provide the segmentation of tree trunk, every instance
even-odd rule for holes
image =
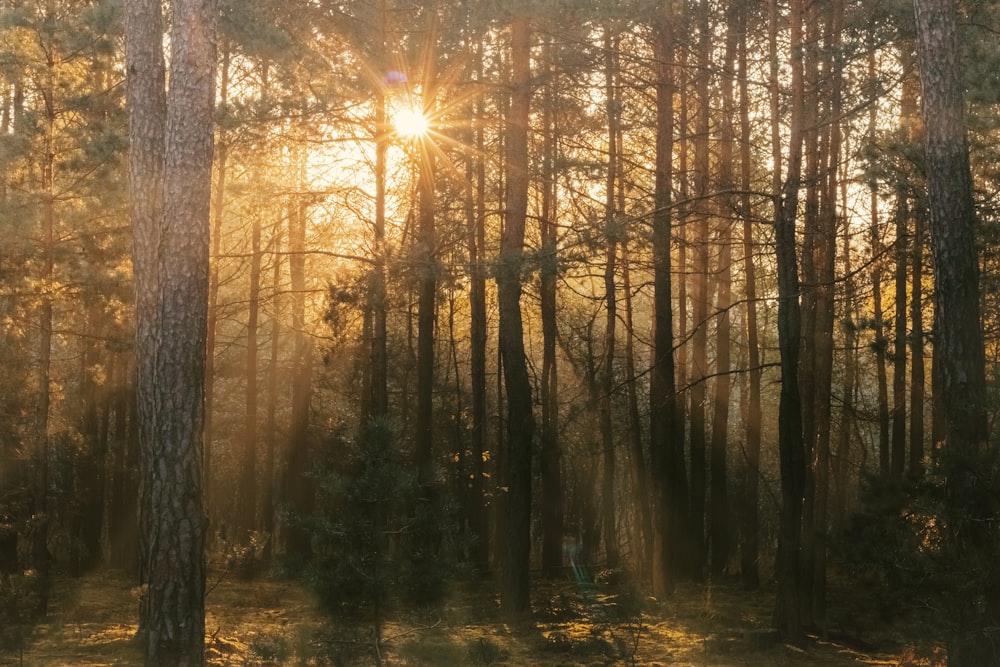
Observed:
[[[51,29],[46,27],[47,63],[43,85],[46,91],[45,154],[42,158],[41,171],[42,180],[40,270],[38,278],[43,288],[38,309],[39,340],[36,375],[37,389],[34,417],[34,443],[32,455],[34,471],[32,506],[33,518],[31,552],[31,564],[38,578],[40,592],[36,612],[41,618],[46,614],[48,605],[50,570],[50,558],[48,548],[49,425],[51,396],[51,370],[53,319],[53,303],[52,292],[54,277],[55,199],[54,171],[55,161],[54,131],[55,111],[53,104],[54,87],[55,45]],[[55,20],[55,4],[50,0],[46,4],[46,25],[53,25]]]
[[[778,552],[776,566],[777,587],[773,623],[787,638],[797,639],[801,633],[802,613],[801,597],[802,575],[799,559],[802,540],[802,509],[805,487],[806,463],[802,424],[802,406],[798,383],[801,322],[795,226],[801,175],[804,97],[802,47],[803,0],[790,0],[791,117],[789,135],[788,168],[782,192],[775,195],[775,240],[778,274],[778,328],[781,363],[781,387],[778,430],[781,488]]]
[[[214,436],[215,358],[218,313],[218,295],[220,283],[219,264],[228,170],[228,133],[224,125],[217,129],[215,159],[216,180],[212,206],[211,255],[210,279],[209,286],[206,355],[205,404],[204,467],[204,503],[207,511],[212,514],[213,485],[212,480],[212,447]],[[219,106],[223,113],[228,112],[228,104],[231,50],[227,39],[220,50],[221,60],[219,76]]]
[[[162,52],[162,19],[159,3],[138,1],[126,6],[127,63],[131,145],[130,166],[133,220],[136,242],[134,262],[137,294],[137,351],[139,355],[140,482],[141,582],[145,585],[139,627],[146,644],[146,662],[150,665],[204,665],[204,544],[205,524],[202,471],[209,255],[209,226],[215,95],[215,6],[210,0],[178,0],[172,4],[170,87],[165,94]]]
[[[710,454],[710,493],[709,498],[710,572],[714,575],[721,575],[727,572],[730,551],[727,453],[731,388],[730,368],[731,360],[731,329],[730,310],[732,298],[732,228],[738,208],[737,198],[734,192],[734,86],[738,31],[736,14],[741,10],[735,4],[727,8],[724,63],[720,78],[723,112],[720,128],[719,153],[719,186],[720,192],[717,275],[718,282],[716,348],[716,373]]]
[[[603,471],[601,492],[602,520],[607,568],[619,568],[620,562],[615,505],[615,488],[616,448],[613,427],[613,410],[617,312],[617,289],[616,280],[619,232],[619,222],[615,202],[618,162],[619,108],[615,89],[617,41],[609,25],[604,26],[604,43],[606,110],[608,118],[608,163],[605,188],[605,234],[606,256],[604,276],[605,308],[604,357],[600,375],[600,430],[602,443]]]
[[[992,509],[978,506],[993,493],[976,490],[992,488],[993,474],[985,464],[989,437],[983,332],[980,313],[979,262],[976,244],[976,218],[965,126],[963,94],[959,69],[956,8],[952,0],[914,0],[922,97],[930,217],[935,273],[937,339],[946,421],[946,441],[942,451],[942,467],[947,479],[944,514],[945,544],[952,568],[951,581],[973,581],[973,589],[949,591],[949,621],[946,630],[949,665],[995,665],[1000,659],[1000,643],[996,631],[998,619],[996,578],[980,572],[975,564],[988,557],[982,550],[995,539]]]
[[[710,53],[712,46],[710,29],[708,0],[700,0],[698,11],[699,42],[695,86],[698,105],[694,146],[694,165],[695,227],[693,243],[694,252],[692,310],[692,351],[689,396],[690,400],[690,494],[689,541],[691,550],[689,567],[692,575],[700,580],[705,562],[706,456],[707,443],[706,402],[709,370],[708,359],[709,263],[710,228],[712,217],[709,197],[710,179],[709,139],[710,129]]]
[[[313,352],[312,342],[305,331],[305,243],[308,220],[307,204],[301,196],[292,196],[288,222],[289,272],[292,294],[291,305],[293,340],[293,355],[291,385],[291,409],[284,481],[285,505],[296,516],[283,527],[286,554],[306,559],[312,552],[311,534],[300,522],[313,512],[313,489],[307,474],[309,467],[309,431]],[[301,151],[292,151],[293,168],[301,188],[305,188],[305,166]]]
[[[530,380],[526,361],[520,305],[529,178],[528,149],[529,109],[531,93],[531,76],[530,65],[531,35],[525,6],[519,6],[511,12],[511,34],[512,96],[507,122],[507,182],[506,215],[497,270],[500,346],[507,399],[508,433],[507,485],[508,489],[506,538],[507,552],[501,595],[502,609],[509,614],[521,614],[529,609],[530,578],[529,573],[531,507],[531,468],[534,422]]]
[[[870,219],[870,242],[872,258],[873,344],[875,359],[878,400],[877,414],[879,429],[878,451],[879,459],[879,474],[883,477],[888,477],[890,470],[890,419],[886,365],[887,340],[884,335],[884,317],[882,301],[882,263],[881,256],[883,248],[880,225],[878,184],[873,181],[870,187],[869,199]],[[868,131],[872,142],[876,141],[875,134],[877,130],[877,105],[870,105]],[[873,52],[869,57],[868,75],[874,81],[877,73],[876,56]]]
[[[542,373],[540,391],[541,413],[541,450],[540,463],[542,483],[542,565],[544,576],[557,577],[562,574],[563,558],[564,506],[562,482],[562,455],[559,433],[558,371],[556,354],[557,334],[558,235],[556,185],[556,168],[557,154],[555,116],[555,96],[551,82],[554,75],[551,60],[551,38],[546,38],[543,49],[547,80],[542,90],[543,102],[542,114],[544,125],[542,165],[542,214],[539,222],[542,256],[540,271],[540,292],[543,345]]]
[[[673,152],[674,113],[673,109],[675,40],[673,30],[676,14],[675,4],[672,0],[663,4],[654,22],[654,47],[656,67],[656,162],[653,221],[654,305],[653,359],[650,390],[651,466],[652,493],[654,497],[652,586],[653,596],[663,597],[673,588],[687,560],[684,556],[688,536],[687,523],[688,494],[683,445],[683,425],[679,423],[675,382],[674,347],[671,302],[671,259]]]
[[[759,486],[762,413],[761,400],[761,368],[757,313],[756,270],[754,260],[753,212],[750,195],[751,183],[751,140],[749,84],[747,44],[747,8],[739,4],[739,55],[740,125],[741,129],[740,148],[741,182],[740,212],[743,223],[742,228],[745,310],[745,332],[748,355],[748,386],[745,453],[745,459],[741,468],[742,486],[741,534],[740,552],[742,581],[747,587],[756,588],[760,584],[759,563]],[[780,178],[780,147],[774,168]]]
[[[279,356],[281,337],[279,294],[281,287],[282,228],[280,222],[274,224],[271,241],[272,255],[271,300],[271,321],[266,392],[266,413],[264,429],[265,446],[264,467],[262,476],[264,481],[261,506],[261,529],[266,540],[264,547],[264,557],[267,562],[272,558],[275,544],[275,486],[277,482],[275,477],[276,459],[278,448],[277,402],[278,404]]]
[[[485,463],[487,414],[486,357],[487,335],[486,302],[486,278],[483,263],[483,254],[485,250],[485,191],[486,179],[484,153],[484,121],[481,100],[477,97],[473,114],[473,129],[476,161],[468,167],[467,175],[474,188],[469,190],[467,205],[467,241],[471,271],[469,292],[470,306],[470,343],[471,424],[470,441],[472,468],[470,500],[470,531],[473,542],[472,551],[473,565],[480,574],[489,570],[489,541],[487,513],[485,502]],[[477,81],[482,78],[482,46],[477,43],[474,58]]]

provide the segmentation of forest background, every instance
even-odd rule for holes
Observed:
[[[986,447],[961,478],[941,462],[948,434],[934,261],[916,24],[910,2],[860,0],[820,2],[519,2],[283,2],[219,1],[203,460],[210,552],[305,573],[327,601],[359,601],[378,618],[400,597],[433,602],[452,577],[497,574],[501,605],[512,614],[527,609],[533,576],[562,576],[570,566],[624,573],[647,593],[665,597],[678,583],[736,576],[752,587],[779,580],[774,625],[791,637],[826,623],[827,572],[870,578],[938,609],[952,645],[970,632],[994,657],[996,597],[995,466]],[[44,582],[52,564],[78,573],[101,564],[137,569],[139,459],[122,2],[11,0],[0,10],[0,182],[2,355],[0,405],[0,565],[9,592],[28,569]],[[985,1],[958,3],[957,37],[975,208],[984,353],[984,415],[997,399],[996,123],[1000,89],[997,6]],[[948,539],[960,525],[984,527],[959,553]],[[799,330],[782,328],[794,301]]]

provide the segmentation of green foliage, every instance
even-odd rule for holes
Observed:
[[[317,555],[309,568],[309,577],[324,606],[331,612],[348,611],[355,616],[359,608],[365,610],[378,629],[388,606],[401,602],[420,605],[434,604],[441,600],[447,580],[457,572],[456,555],[462,551],[457,539],[449,500],[434,489],[420,489],[411,465],[404,459],[406,452],[396,446],[400,439],[397,427],[390,420],[372,420],[353,440],[342,433],[335,433],[328,444],[326,460],[316,474],[321,501],[313,529],[317,542]]]
[[[855,577],[879,583],[886,590],[880,601],[885,621],[905,610],[911,614],[925,613],[927,625],[949,634],[974,628],[996,628],[1000,613],[1000,574],[994,564],[1000,559],[1000,500],[996,493],[1000,479],[997,448],[982,452],[949,451],[944,447],[924,477],[918,480],[867,480],[862,507],[843,532],[832,541],[839,564]]]

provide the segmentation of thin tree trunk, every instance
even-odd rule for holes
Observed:
[[[46,50],[47,58],[44,82],[46,105],[45,128],[45,153],[42,159],[40,252],[41,256],[39,279],[42,289],[38,311],[39,336],[36,374],[37,390],[34,417],[34,445],[32,454],[34,471],[32,503],[32,513],[35,518],[32,532],[31,564],[39,580],[39,596],[35,612],[42,617],[47,613],[50,578],[50,558],[48,548],[49,425],[51,396],[51,369],[53,318],[53,300],[51,292],[54,280],[55,200],[54,168],[55,164],[54,125],[55,118],[54,93],[55,41],[52,32],[55,19],[55,6],[52,0],[46,1]]]
[[[872,271],[873,330],[878,402],[877,412],[879,429],[878,451],[879,459],[879,474],[883,477],[888,477],[890,469],[890,419],[886,362],[887,341],[884,335],[884,317],[882,301],[882,245],[880,225],[878,184],[873,182],[870,187],[869,198],[870,222],[869,228],[871,252],[873,258]],[[875,141],[874,135],[877,130],[877,105],[871,104],[869,111],[868,131],[871,141]],[[868,67],[868,77],[874,81],[877,73],[876,57],[874,52],[869,56]]]
[[[816,263],[818,282],[815,291],[816,299],[813,382],[815,386],[814,409],[815,431],[813,459],[813,480],[814,484],[812,590],[811,608],[813,621],[823,627],[826,611],[826,583],[828,516],[832,421],[832,385],[833,381],[836,261],[838,182],[842,138],[839,120],[842,114],[842,64],[838,55],[841,50],[841,28],[843,20],[843,3],[835,0],[826,6],[824,79],[829,99],[825,145],[823,188],[819,212]]]
[[[710,261],[709,256],[711,212],[709,204],[710,173],[709,146],[710,120],[710,53],[712,46],[710,30],[708,0],[700,0],[698,11],[699,41],[695,87],[698,104],[694,145],[694,177],[695,215],[692,315],[692,352],[689,394],[690,398],[690,515],[689,519],[691,554],[690,566],[692,575],[700,579],[705,562],[705,536],[707,423],[706,418],[708,363],[708,325]]]
[[[894,338],[891,425],[890,474],[896,480],[903,476],[906,462],[906,352],[907,338],[906,334],[907,312],[907,273],[909,253],[907,249],[908,226],[910,211],[908,196],[904,188],[901,186],[897,188],[897,206],[895,214],[894,271]]]
[[[473,113],[473,129],[476,160],[468,166],[467,176],[475,188],[470,188],[467,201],[467,241],[471,270],[469,294],[470,302],[470,344],[471,422],[470,441],[472,469],[470,508],[470,530],[472,541],[473,565],[479,573],[485,573],[489,568],[489,540],[487,514],[485,503],[485,464],[483,459],[486,448],[487,407],[486,390],[486,356],[487,334],[486,307],[486,280],[483,262],[483,253],[485,249],[485,187],[486,183],[485,162],[481,157],[484,153],[484,123],[481,99],[477,98]],[[474,55],[475,70],[477,81],[482,78],[482,45],[477,43]]]
[[[623,242],[621,250],[622,278],[622,291],[624,298],[626,335],[624,346],[625,377],[628,409],[628,437],[630,445],[631,469],[633,484],[633,498],[637,513],[635,537],[634,541],[638,571],[644,580],[648,573],[652,557],[652,509],[650,501],[650,477],[647,457],[645,451],[640,417],[637,385],[639,381],[636,370],[634,343],[634,327],[630,269],[630,259],[628,242]]]
[[[716,373],[710,453],[710,494],[709,498],[710,572],[714,575],[726,574],[730,549],[729,530],[729,508],[727,458],[731,380],[729,375],[731,362],[731,329],[730,310],[732,299],[732,230],[738,209],[737,198],[734,192],[734,86],[738,31],[736,14],[740,9],[734,4],[729,7],[726,17],[724,64],[720,77],[723,110],[719,146],[719,187],[721,192],[718,240],[719,251],[716,275],[718,280],[716,348]]]
[[[376,86],[374,103],[375,109],[375,174],[374,264],[371,279],[372,337],[371,342],[370,399],[369,414],[363,413],[363,420],[369,417],[384,417],[388,415],[388,373],[385,232],[386,178],[388,142],[387,103],[385,93],[380,86]],[[385,0],[377,0],[378,46],[379,53],[385,52],[387,39],[386,33],[388,18]]]
[[[414,140],[419,162],[418,190],[419,202],[417,239],[419,264],[419,276],[417,326],[417,409],[414,448],[415,462],[422,500],[429,501],[432,476],[434,430],[433,425],[434,407],[433,402],[435,374],[435,332],[438,260],[435,206],[436,174],[436,159],[429,137],[419,136]],[[436,37],[437,13],[436,3],[432,3],[429,12],[427,35],[424,45],[423,106],[421,110],[425,117],[432,117],[435,103],[434,41]]]
[[[798,381],[801,322],[795,224],[800,184],[803,141],[804,97],[802,47],[803,0],[790,0],[790,17],[791,114],[787,173],[781,193],[775,195],[775,239],[778,273],[778,328],[781,363],[781,390],[779,408],[779,449],[781,488],[781,505],[779,525],[779,541],[776,567],[777,587],[773,625],[788,638],[798,638],[801,632],[802,614],[801,596],[802,576],[799,559],[802,540],[802,505],[804,497],[806,460],[802,426],[802,407]]]
[[[605,188],[605,233],[606,259],[604,275],[605,315],[604,357],[600,375],[600,426],[603,460],[603,473],[601,490],[602,518],[607,568],[617,568],[620,563],[620,553],[618,543],[614,494],[615,488],[616,449],[613,427],[612,413],[614,393],[617,311],[617,290],[616,281],[619,229],[619,224],[615,201],[618,162],[619,113],[615,86],[617,41],[609,25],[604,26],[604,39],[606,112],[608,117],[608,165]]]
[[[539,222],[542,254],[540,273],[540,294],[543,340],[543,359],[540,391],[541,413],[541,450],[540,463],[542,483],[542,566],[545,577],[556,577],[562,575],[563,557],[564,508],[561,467],[561,444],[559,440],[558,373],[556,351],[557,333],[558,231],[555,163],[557,159],[555,112],[555,97],[551,83],[554,74],[551,61],[551,38],[546,38],[543,48],[547,82],[543,88],[542,116],[544,125],[542,156],[542,214]]]
[[[755,588],[760,584],[759,563],[759,484],[762,412],[761,401],[761,364],[757,314],[756,269],[754,259],[753,213],[750,195],[751,183],[751,139],[749,85],[747,42],[747,8],[739,4],[739,59],[740,121],[741,207],[743,243],[743,265],[745,285],[745,332],[747,344],[748,378],[745,460],[741,469],[743,494],[741,517],[741,574],[744,585]],[[774,169],[780,183],[781,164],[779,147]],[[776,96],[772,96],[772,102],[776,102]]]
[[[291,407],[284,486],[287,509],[298,516],[283,526],[285,552],[292,556],[306,558],[312,553],[311,533],[300,523],[313,512],[313,490],[307,474],[309,466],[309,431],[313,350],[312,343],[305,330],[305,243],[308,220],[307,206],[303,198],[293,196],[288,220],[289,274],[292,294],[291,305],[293,340],[293,359],[291,383]],[[294,172],[301,188],[305,189],[305,165],[301,151],[295,151],[292,156]]]
[[[228,133],[224,125],[218,128],[216,139],[215,160],[216,180],[212,202],[211,259],[209,286],[206,356],[204,464],[205,493],[204,502],[208,512],[212,514],[212,445],[214,437],[215,360],[218,313],[218,295],[220,283],[219,263],[228,169]],[[219,106],[223,114],[228,111],[228,103],[231,51],[229,42],[225,39],[220,50],[221,59],[219,77]]]
[[[277,482],[275,475],[276,459],[278,447],[277,405],[278,399],[279,357],[281,334],[279,299],[278,295],[281,289],[281,259],[282,233],[280,223],[275,223],[270,243],[272,248],[271,322],[269,355],[266,387],[265,448],[263,476],[264,483],[261,506],[262,507],[261,528],[266,540],[264,547],[264,560],[269,561],[273,554],[275,542],[275,486]]]

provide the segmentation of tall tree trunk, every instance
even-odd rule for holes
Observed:
[[[690,515],[689,519],[691,554],[690,568],[693,576],[700,579],[705,562],[706,452],[706,407],[708,367],[708,336],[709,276],[710,269],[709,254],[711,215],[709,196],[710,180],[709,138],[710,130],[710,52],[712,47],[708,0],[700,0],[698,11],[699,41],[695,87],[698,106],[694,147],[694,176],[695,216],[692,315],[692,352],[689,394],[690,398]]]
[[[307,476],[309,465],[309,431],[313,353],[312,343],[305,330],[305,293],[306,287],[305,264],[306,232],[308,224],[307,204],[302,196],[293,196],[289,203],[290,209],[288,221],[289,273],[292,294],[291,305],[293,340],[293,355],[291,383],[291,408],[285,472],[283,484],[287,509],[298,516],[283,527],[285,553],[297,557],[308,557],[312,550],[311,534],[300,522],[311,513],[313,506],[313,488]],[[300,151],[293,151],[291,166],[302,189],[306,188],[304,158]]]
[[[775,194],[775,240],[778,274],[778,328],[781,363],[781,387],[778,430],[781,488],[778,553],[776,566],[777,588],[773,623],[788,638],[796,638],[801,634],[802,612],[801,598],[802,574],[799,560],[802,541],[802,509],[805,487],[806,462],[802,422],[802,407],[798,381],[801,322],[795,225],[802,166],[804,93],[802,44],[803,0],[790,0],[791,116],[789,134],[788,168],[781,194]]]
[[[32,502],[32,513],[35,519],[32,527],[31,564],[38,577],[40,592],[36,612],[41,617],[47,612],[49,590],[50,560],[48,545],[49,426],[51,395],[51,368],[53,321],[53,300],[55,221],[55,192],[54,173],[55,163],[54,124],[55,120],[54,97],[55,38],[52,32],[55,20],[55,5],[53,0],[46,0],[46,19],[45,38],[47,59],[43,82],[45,102],[45,151],[41,165],[41,187],[40,272],[38,278],[42,288],[38,310],[39,339],[36,374],[37,392],[34,415],[34,440],[32,456],[34,471]]]
[[[136,386],[137,433],[140,451],[139,462],[139,583],[146,585],[150,579],[147,561],[153,548],[145,526],[151,522],[152,508],[151,480],[153,460],[146,452],[153,453],[158,434],[154,396],[158,317],[159,251],[163,213],[163,184],[166,111],[165,67],[163,55],[163,23],[160,0],[129,2],[125,7],[126,92],[129,128],[129,175],[130,215],[133,232],[133,277],[135,301],[137,381]],[[147,640],[150,596],[140,597],[139,637]]]
[[[926,224],[924,204],[917,195],[911,192],[910,215],[913,225],[909,259],[911,275],[910,315],[911,329],[909,340],[911,355],[910,392],[910,429],[909,440],[910,446],[908,468],[911,476],[917,479],[922,473],[924,450],[924,429],[925,369],[923,331],[923,262]],[[919,79],[913,74],[909,74],[903,82],[903,96],[906,103],[902,105],[900,115],[906,144],[917,144],[921,139],[921,129],[917,103]],[[907,56],[903,63],[908,70],[913,63],[915,57],[907,50]]]
[[[521,614],[529,608],[530,579],[529,574],[531,504],[531,465],[534,422],[530,380],[526,361],[520,305],[529,178],[528,150],[529,109],[531,93],[531,76],[530,63],[531,37],[526,6],[520,4],[512,9],[511,28],[512,95],[507,122],[507,181],[506,214],[497,273],[500,348],[502,355],[508,419],[507,484],[508,488],[506,537],[507,553],[501,595],[502,608],[509,614]]]
[[[833,0],[825,9],[825,55],[823,77],[825,93],[829,100],[824,141],[826,149],[821,156],[822,175],[820,208],[818,212],[815,265],[818,282],[815,288],[814,369],[814,424],[812,470],[814,493],[812,536],[813,545],[811,613],[813,621],[823,627],[826,611],[827,539],[832,420],[832,385],[833,379],[837,227],[838,180],[842,138],[839,120],[842,114],[842,64],[838,55],[841,51],[841,28],[843,21],[843,4],[838,0]]]
[[[872,182],[869,195],[870,224],[869,228],[871,252],[873,260],[872,273],[873,329],[877,387],[877,411],[879,430],[878,450],[879,460],[879,474],[883,477],[888,477],[890,470],[890,419],[886,362],[887,341],[884,335],[884,314],[882,302],[882,254],[883,248],[880,225],[878,183]],[[873,143],[877,129],[877,105],[871,104],[869,111],[868,132]],[[869,55],[868,68],[868,75],[871,80],[875,80],[878,68],[874,52]]]
[[[613,410],[617,312],[617,292],[616,279],[619,233],[619,222],[615,202],[618,163],[619,109],[615,84],[617,68],[617,38],[612,34],[610,26],[604,25],[604,40],[606,112],[608,117],[608,164],[605,188],[605,229],[606,259],[604,275],[605,315],[604,357],[600,375],[600,428],[602,444],[603,472],[601,492],[602,518],[607,568],[617,568],[620,563],[615,505],[615,488],[616,450],[612,416]]]
[[[630,447],[631,473],[633,484],[633,498],[637,514],[634,543],[638,570],[644,580],[648,574],[652,557],[652,509],[650,501],[650,476],[647,458],[644,447],[637,388],[639,380],[636,371],[634,343],[634,326],[629,248],[628,243],[624,242],[621,249],[622,279],[622,291],[624,299],[626,335],[624,346],[625,377],[628,409],[628,438]]]
[[[910,395],[910,433],[909,474],[915,478],[919,478],[923,472],[924,445],[925,373],[923,311],[923,262],[925,226],[924,214],[918,204],[913,216],[914,224],[911,251],[911,291],[910,314],[912,331],[910,337],[911,360]]]
[[[675,380],[674,347],[671,302],[671,255],[674,110],[673,112],[675,40],[673,31],[677,10],[673,1],[669,0],[662,5],[654,21],[654,49],[656,68],[656,163],[653,218],[654,306],[653,358],[650,391],[651,467],[652,493],[654,498],[652,586],[653,596],[662,597],[672,590],[686,562],[688,495],[683,443],[683,425],[679,423]]]
[[[849,498],[848,489],[851,483],[849,462],[851,455],[852,432],[859,380],[858,369],[857,289],[853,272],[851,226],[844,223],[841,254],[844,276],[844,309],[840,320],[844,322],[844,359],[840,390],[841,394],[840,424],[837,436],[837,444],[831,460],[831,526],[834,532],[843,528],[847,517]],[[847,202],[848,178],[842,178],[840,183],[842,210],[846,210]],[[850,151],[845,147],[845,153]]]
[[[158,2],[137,1],[126,6],[127,90],[130,112],[132,209],[136,240],[137,346],[139,361],[140,470],[141,580],[145,587],[139,627],[146,644],[146,664],[204,665],[204,597],[205,593],[203,480],[204,390],[209,275],[209,226],[215,95],[215,5],[209,0],[176,0],[172,5],[170,89],[164,93],[162,13]]]
[[[731,380],[729,375],[731,360],[731,329],[730,310],[732,299],[732,228],[739,208],[734,190],[734,83],[738,33],[737,16],[740,8],[734,4],[727,9],[723,71],[720,75],[723,115],[720,126],[719,157],[719,186],[720,192],[718,245],[719,251],[716,274],[718,282],[716,348],[716,373],[710,453],[710,494],[709,499],[710,571],[713,575],[726,573],[728,566],[730,548],[729,531],[729,512],[727,457]]]
[[[472,472],[470,500],[470,531],[473,542],[473,565],[481,574],[489,570],[489,542],[487,513],[485,503],[485,474],[484,453],[486,449],[487,403],[486,368],[487,326],[486,315],[486,280],[483,258],[485,247],[485,193],[486,179],[484,154],[485,136],[482,100],[477,97],[473,113],[473,130],[476,160],[468,166],[467,175],[469,182],[474,184],[467,196],[467,241],[471,271],[469,292],[470,304],[470,344],[471,421],[470,442],[472,462]],[[474,64],[477,80],[482,79],[482,45],[477,43],[474,55]]]
[[[216,181],[213,195],[210,266],[206,354],[205,408],[204,467],[204,502],[207,511],[212,515],[212,445],[214,437],[215,357],[218,315],[218,295],[220,283],[219,263],[228,171],[229,140],[227,128],[222,124],[216,135],[215,161]],[[222,113],[228,113],[228,104],[231,52],[229,40],[224,40],[220,49],[221,59],[219,77],[219,106]]]
[[[253,211],[252,219],[247,334],[247,344],[245,364],[245,408],[243,430],[243,444],[238,493],[237,524],[241,530],[240,540],[257,528],[257,469],[258,417],[258,369],[259,347],[258,339],[261,277],[261,211]]]
[[[963,93],[959,68],[956,8],[952,0],[914,0],[922,97],[930,219],[935,271],[937,345],[941,360],[947,437],[942,453],[942,466],[947,479],[945,503],[945,545],[952,570],[951,582],[976,581],[972,590],[950,590],[950,621],[946,629],[949,665],[978,665],[997,664],[1000,648],[996,630],[999,615],[996,577],[985,575],[975,565],[987,556],[982,550],[995,539],[993,521],[996,509],[992,492],[975,490],[992,488],[994,472],[985,464],[989,437],[984,345],[980,309],[979,264],[976,242],[976,218],[965,126]],[[986,498],[993,499],[993,507],[979,506]]]
[[[370,397],[369,414],[363,414],[363,420],[369,417],[384,417],[388,415],[388,374],[385,233],[386,177],[389,134],[386,96],[381,86],[376,86],[374,103],[375,111],[375,174],[374,265],[372,271],[371,282],[372,335],[371,342]],[[388,18],[385,0],[377,0],[377,44],[379,54],[386,52]],[[388,63],[382,63],[381,71],[385,71]]]
[[[279,370],[279,357],[281,334],[279,294],[281,287],[282,228],[280,222],[275,222],[270,243],[272,251],[271,304],[271,320],[266,392],[266,414],[264,427],[265,451],[264,459],[261,528],[265,538],[264,553],[265,560],[270,560],[273,554],[275,542],[275,486],[278,482],[275,478],[276,459],[278,448],[278,432],[277,415]]]
[[[890,475],[897,480],[903,476],[906,462],[906,352],[907,338],[906,333],[907,311],[907,273],[909,253],[907,249],[908,234],[907,230],[910,214],[908,195],[902,185],[897,190],[897,201],[895,214],[894,271],[894,321],[893,381],[892,386],[893,402],[891,415]]]
[[[436,161],[434,150],[428,137],[418,136],[414,140],[419,162],[418,188],[419,204],[419,215],[417,239],[419,263],[419,284],[417,326],[417,399],[416,431],[414,446],[415,462],[422,500],[429,500],[432,481],[433,447],[434,433],[433,424],[434,408],[433,404],[435,359],[435,329],[438,263],[437,248],[438,243],[435,217]],[[434,41],[437,36],[437,5],[433,2],[430,7],[423,59],[423,96],[421,113],[426,117],[432,117],[436,94]]]
[[[556,171],[557,153],[555,111],[555,96],[551,82],[554,76],[551,59],[551,38],[546,38],[543,48],[546,71],[546,83],[543,88],[542,116],[544,125],[542,155],[542,214],[539,222],[542,254],[540,273],[540,292],[543,344],[543,356],[540,392],[541,412],[541,450],[540,463],[542,483],[542,564],[544,576],[555,577],[562,575],[564,518],[561,449],[559,438],[558,375],[556,351],[557,334],[558,230],[557,220]]]
[[[754,259],[753,213],[750,194],[751,184],[751,140],[749,82],[747,44],[747,8],[741,4],[737,6],[739,11],[738,56],[739,60],[740,122],[741,131],[740,144],[741,185],[740,212],[743,222],[742,229],[745,311],[745,333],[747,345],[748,373],[748,388],[745,442],[745,459],[741,468],[742,485],[741,538],[740,550],[741,564],[741,575],[744,585],[755,588],[759,585],[759,487],[762,414],[761,399],[761,365],[757,313],[756,270]],[[781,155],[779,146],[774,168],[780,184]],[[772,102],[777,102],[776,96],[772,96]]]

